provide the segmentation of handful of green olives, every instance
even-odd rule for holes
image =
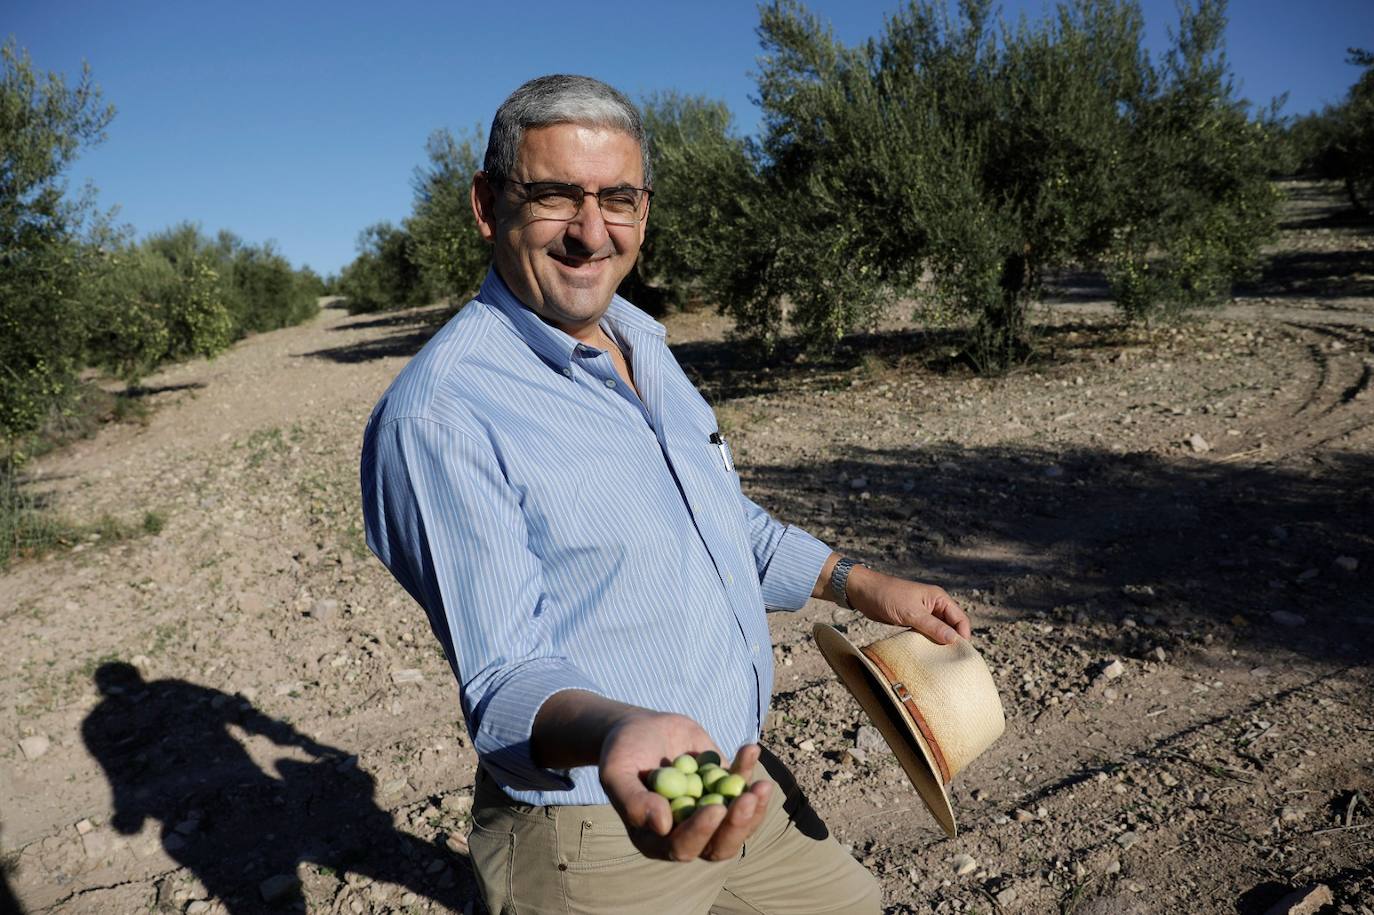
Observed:
[[[671,765],[658,768],[649,773],[645,780],[649,788],[669,801],[674,823],[679,823],[691,816],[697,809],[716,804],[728,804],[745,792],[747,786],[743,776],[731,773],[720,765],[720,756],[712,750],[696,754],[683,754],[674,759]]]

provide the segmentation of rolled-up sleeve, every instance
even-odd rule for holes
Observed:
[[[761,507],[747,497],[741,495],[749,530],[749,536],[760,580],[765,607],[769,610],[796,610],[805,605],[831,551],[830,547],[801,528],[779,522]]]
[[[361,477],[367,544],[426,612],[460,683],[461,703],[476,752],[497,782],[517,790],[566,790],[573,785],[566,772],[537,767],[530,754],[530,738],[534,720],[544,702],[555,693],[573,688],[601,694],[599,686],[552,646],[540,610],[546,598],[540,561],[532,550],[516,493],[509,487],[491,445],[477,433],[423,418],[373,418],[364,437]]]

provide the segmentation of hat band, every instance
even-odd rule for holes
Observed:
[[[911,717],[930,749],[943,784],[949,784],[951,780],[950,772],[939,745],[906,688],[893,672],[876,653],[866,647],[859,650],[879,669],[888,682],[895,696]]]

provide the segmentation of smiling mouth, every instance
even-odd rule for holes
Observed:
[[[549,256],[567,268],[578,270],[588,268],[598,269],[608,258],[575,257],[550,253]]]

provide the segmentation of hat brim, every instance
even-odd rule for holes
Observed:
[[[893,694],[884,676],[872,662],[842,634],[831,626],[819,623],[813,627],[813,634],[825,659],[858,702],[888,744],[926,806],[948,836],[953,838],[957,831],[954,813],[930,749],[913,720]]]

